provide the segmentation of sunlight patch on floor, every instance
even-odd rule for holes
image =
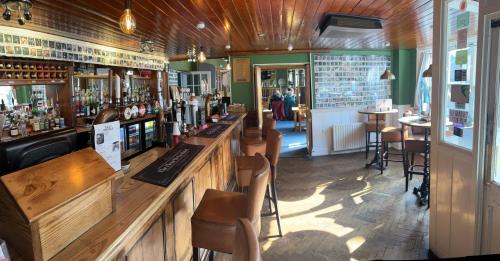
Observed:
[[[366,240],[364,237],[360,236],[356,236],[346,241],[346,244],[349,250],[349,254],[350,252],[351,254],[363,244],[364,244]]]

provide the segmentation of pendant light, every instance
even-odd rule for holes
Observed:
[[[120,18],[119,24],[122,31],[123,32],[127,34],[133,34],[136,28],[136,21],[134,15],[132,14],[131,7],[131,0],[125,0],[125,9],[121,17]]]
[[[423,77],[426,78],[432,78],[432,64],[430,64],[428,68],[429,69],[426,69],[423,73]]]
[[[229,71],[232,69],[231,66],[230,62],[230,58],[227,59],[227,65],[226,63],[225,69]]]
[[[32,19],[32,15],[31,10],[33,6],[33,0],[0,0],[0,3],[4,9],[2,16],[4,20],[9,21],[13,15],[17,15],[17,20],[20,25],[24,25],[28,21]]]
[[[392,73],[390,69],[386,69],[382,75],[381,75],[380,79],[383,80],[395,80],[396,78],[394,74]]]
[[[207,59],[205,54],[203,50],[203,47],[200,47],[200,51],[197,58],[198,62],[203,63],[207,60],[205,59]]]

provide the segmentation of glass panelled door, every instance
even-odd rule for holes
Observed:
[[[500,40],[500,20],[492,22],[491,26],[490,63],[489,77],[488,86],[487,123],[485,173],[485,190],[483,220],[483,228],[481,250],[483,254],[500,254],[500,62]]]

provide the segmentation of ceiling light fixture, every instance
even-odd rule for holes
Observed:
[[[381,75],[380,79],[383,80],[395,80],[396,78],[394,74],[392,73],[390,69],[386,69],[382,75]]]
[[[205,59],[207,59],[205,54],[203,50],[203,47],[200,47],[200,51],[197,57],[198,61],[198,62],[203,63],[207,60]]]
[[[258,37],[262,37],[261,38],[265,36],[265,33],[261,32],[259,32],[258,35]]]
[[[231,45],[229,44],[228,43],[225,47],[226,50],[230,50],[231,49]]]
[[[265,50],[269,50],[270,48],[269,47],[265,47]]]
[[[200,21],[196,26],[198,30],[202,30],[205,29],[206,26],[204,22]]]
[[[143,40],[140,44],[140,52],[142,53],[146,53],[150,52],[150,53],[154,52],[154,42],[150,40]]]
[[[227,61],[227,63],[225,67],[226,70],[230,71],[232,69],[230,63],[230,59],[228,56]]]
[[[11,19],[13,12],[17,12],[18,18],[18,24],[23,25],[28,21],[32,19],[32,16],[31,9],[33,5],[33,0],[1,0],[0,2],[5,10],[4,9],[3,16],[2,14],[4,20],[8,21]]]
[[[136,28],[136,21],[134,15],[132,14],[131,7],[131,0],[125,0],[125,9],[123,13],[120,18],[119,24],[122,31],[123,32],[127,34],[133,34]]]
[[[292,51],[293,49],[293,45],[292,44],[288,44],[288,51]]]
[[[193,63],[197,61],[196,48],[193,46],[192,48],[188,48],[187,52],[188,62],[193,62]]]

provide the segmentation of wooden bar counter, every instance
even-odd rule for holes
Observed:
[[[201,152],[194,158],[167,188],[139,181],[130,178],[168,151],[163,148],[154,148],[130,160],[131,164],[128,173],[117,172],[117,177],[113,184],[113,211],[50,259],[53,260],[186,260],[190,260],[192,253],[190,219],[196,207],[199,203],[206,189],[211,188],[223,190],[230,189],[234,181],[235,159],[239,152],[239,138],[243,125],[243,120],[246,114],[241,114],[238,120],[234,121],[231,126],[216,138],[190,137],[185,143],[205,145]]]

